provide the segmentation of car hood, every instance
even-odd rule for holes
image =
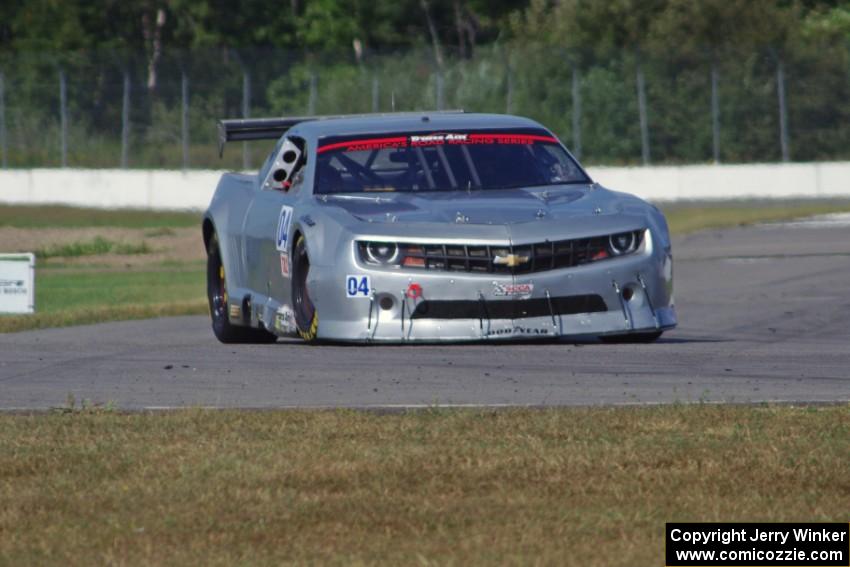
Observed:
[[[557,220],[578,216],[620,212],[623,195],[592,185],[565,185],[542,188],[472,191],[372,194],[320,195],[320,200],[327,205],[341,208],[359,221],[371,223],[448,223],[482,225],[510,225],[548,220]]]

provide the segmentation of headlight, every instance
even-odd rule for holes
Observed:
[[[395,243],[377,242],[370,242],[365,244],[366,260],[370,263],[381,265],[392,265],[396,264],[399,258],[399,251],[398,247]]]
[[[635,232],[627,232],[614,234],[609,236],[609,248],[612,255],[617,256],[631,253],[637,249],[639,241],[638,234]]]
[[[426,257],[434,252],[427,252],[426,247],[416,244],[370,241],[358,241],[357,246],[360,261],[368,265],[387,267],[425,268],[427,264]],[[438,253],[442,251],[443,247],[438,245],[434,247]],[[444,257],[441,262],[445,263]]]

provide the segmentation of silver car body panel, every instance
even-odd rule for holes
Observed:
[[[265,328],[281,336],[296,335],[292,310],[292,284],[286,270],[298,235],[304,236],[311,265],[306,287],[318,313],[318,338],[339,341],[413,342],[468,341],[626,334],[672,329],[677,323],[673,295],[672,252],[666,220],[657,208],[632,195],[611,191],[595,183],[540,188],[406,193],[313,194],[317,141],[332,136],[487,128],[545,128],[528,119],[501,115],[464,114],[342,118],[296,124],[280,139],[258,174],[224,173],[204,217],[205,240],[214,231],[218,236],[229,296],[231,323]],[[643,242],[634,254],[576,266],[524,274],[474,273],[376,267],[362,262],[356,250],[357,240],[515,247],[525,244],[595,237],[627,231],[643,231]],[[306,164],[286,192],[275,188],[269,172],[294,141],[305,152]],[[605,308],[583,313],[553,309],[553,299],[599,295]],[[464,302],[469,316],[431,317],[418,305],[425,301]],[[347,278],[368,276],[369,294],[348,297]],[[504,289],[521,290],[523,294],[506,297]],[[412,285],[422,293],[409,294]],[[514,302],[506,312],[504,302]]]

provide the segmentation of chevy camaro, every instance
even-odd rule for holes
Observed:
[[[665,218],[656,207],[630,194],[611,191],[594,182],[559,140],[540,124],[522,117],[456,112],[425,112],[378,115],[227,120],[219,122],[220,142],[263,139],[278,140],[257,174],[224,173],[203,219],[203,237],[208,256],[208,294],[214,333],[222,342],[273,342],[277,337],[300,336],[304,341],[399,342],[479,341],[597,337],[605,341],[651,342],[678,323],[673,300],[671,243]]]

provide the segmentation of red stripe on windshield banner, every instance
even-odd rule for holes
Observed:
[[[514,144],[528,144],[536,142],[542,142],[557,143],[557,139],[551,136],[521,134],[499,133],[490,133],[486,134],[469,134],[470,143],[491,143]]]
[[[357,151],[398,147],[407,147],[408,137],[403,137],[391,137],[354,140],[325,145],[318,148],[318,153],[342,148],[346,151]]]
[[[479,144],[504,144],[508,145],[521,144],[532,144],[536,142],[558,143],[556,137],[541,135],[502,133],[489,133],[485,134],[462,134],[444,139],[438,139],[440,135],[428,136],[419,136],[424,139],[413,144],[413,146]],[[405,148],[411,146],[409,137],[397,137],[373,138],[347,141],[329,144],[318,148],[318,153],[340,149],[348,152],[392,148]]]

